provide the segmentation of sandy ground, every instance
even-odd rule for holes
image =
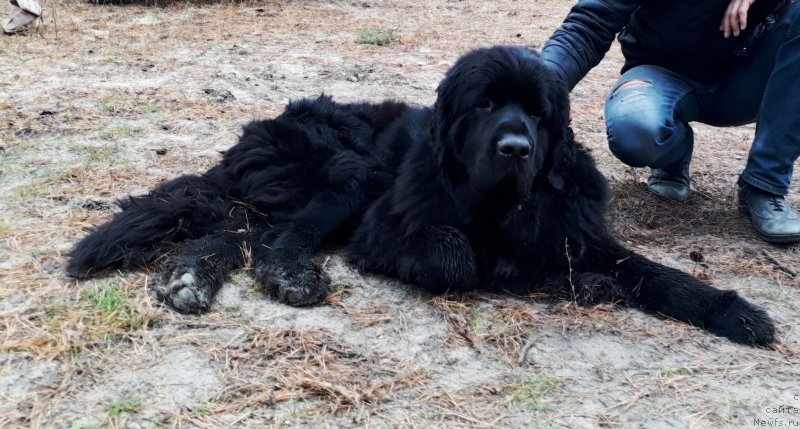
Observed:
[[[591,148],[613,189],[611,220],[616,235],[633,248],[665,264],[689,271],[719,286],[738,290],[775,316],[781,341],[774,350],[744,348],[690,327],[614,306],[578,308],[569,302],[480,294],[459,298],[431,298],[392,280],[360,275],[336,251],[319,255],[335,284],[327,304],[310,310],[285,307],[263,296],[246,270],[231,277],[209,315],[184,317],[157,303],[147,287],[158,278],[154,272],[115,274],[93,281],[71,282],[62,275],[63,257],[85,228],[109,218],[116,198],[141,192],[180,173],[204,171],[232,143],[244,121],[276,115],[289,99],[326,93],[342,101],[394,98],[417,104],[431,104],[439,78],[456,57],[472,47],[501,43],[540,47],[569,9],[568,1],[415,1],[400,0],[189,4],[115,6],[45,2],[47,27],[32,37],[0,37],[0,427],[92,428],[97,427],[309,427],[714,428],[800,425],[800,332],[796,327],[800,298],[800,282],[779,267],[798,268],[798,247],[775,247],[759,241],[736,212],[734,182],[744,163],[754,127],[720,129],[698,126],[693,178],[696,192],[686,205],[656,202],[643,190],[646,171],[627,168],[612,157],[606,147],[601,105],[622,64],[617,49],[573,91],[573,124],[579,139]],[[393,29],[397,40],[384,46],[356,43],[361,29]],[[692,252],[705,262],[692,262]]]

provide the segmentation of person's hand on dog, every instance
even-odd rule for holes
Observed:
[[[732,35],[737,38],[747,27],[747,15],[750,7],[756,0],[731,0],[724,15],[719,29],[724,33],[724,37],[728,38]]]

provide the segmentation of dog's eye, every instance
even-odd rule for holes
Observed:
[[[529,118],[535,121],[537,121],[541,120],[541,112],[539,109],[530,107],[531,106],[527,106],[524,110]]]
[[[479,110],[491,111],[494,109],[495,105],[493,101],[490,98],[486,97],[477,103],[476,108]]]

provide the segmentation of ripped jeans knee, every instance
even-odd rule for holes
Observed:
[[[660,168],[668,165],[683,157],[691,149],[692,141],[691,129],[687,123],[676,118],[676,102],[684,95],[669,88],[663,88],[646,79],[631,79],[618,84],[612,91],[607,100],[606,107],[606,120],[609,148],[616,157],[626,164],[635,167],[649,167]]]

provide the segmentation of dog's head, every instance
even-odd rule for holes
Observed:
[[[445,161],[455,166],[450,169],[461,170],[458,175],[467,179],[472,188],[487,191],[493,190],[514,191],[519,199],[529,195],[537,175],[544,177],[557,190],[564,186],[563,169],[574,157],[569,121],[568,91],[561,81],[543,65],[537,53],[521,47],[501,46],[475,50],[461,57],[447,73],[438,89],[433,132],[434,141],[443,146]]]

